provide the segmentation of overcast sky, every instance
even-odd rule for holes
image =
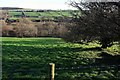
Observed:
[[[0,0],[0,7],[18,7],[25,8],[38,9],[75,9],[67,4],[65,3],[69,1],[70,0]]]

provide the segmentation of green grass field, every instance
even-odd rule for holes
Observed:
[[[44,80],[49,77],[49,63],[54,63],[56,64],[56,68],[58,67],[62,68],[69,67],[67,68],[76,67],[82,65],[90,65],[95,63],[95,59],[98,58],[102,58],[98,55],[102,52],[98,50],[90,50],[89,48],[99,47],[100,45],[96,43],[89,43],[88,45],[84,44],[79,44],[67,43],[63,40],[60,38],[9,38],[3,37],[5,38],[2,38],[3,43],[2,45],[3,61],[2,59],[3,65],[3,78],[37,78],[41,80]],[[120,68],[116,74],[114,69],[112,69],[108,71],[107,70],[103,71],[99,74],[97,70],[96,72],[95,69],[85,69],[85,71],[73,70],[69,69],[71,70],[56,70],[55,77],[56,80],[100,80],[102,79],[109,80],[110,78],[115,79],[120,79]],[[117,55],[120,53],[119,46],[117,45],[115,45],[111,47],[103,50],[101,51],[107,51],[111,53],[109,54]],[[100,64],[101,65],[103,65],[102,61]],[[92,78],[94,77],[95,79]]]
[[[20,15],[22,15],[22,12],[15,12],[11,11],[13,12],[9,12],[9,16]]]
[[[50,11],[38,12],[32,11],[34,12],[24,12],[22,13],[22,11],[18,12],[15,11],[17,10],[9,10],[8,12],[9,18],[9,20],[17,20],[24,15],[23,14],[24,13],[25,16],[31,20],[38,20],[42,19],[44,20],[48,19],[51,20],[55,20],[60,19],[66,17],[71,17],[74,15],[71,14],[72,12],[79,13],[78,11],[74,10],[75,11],[71,10],[58,10]],[[43,19],[44,17],[46,19]],[[24,10],[23,9],[23,11],[24,11]]]
[[[52,17],[50,16],[55,17],[63,16],[63,15],[68,17],[72,15],[67,11],[47,11],[45,12],[24,12],[26,16],[39,16]],[[22,12],[9,11],[9,15],[14,17],[16,15],[22,15]]]

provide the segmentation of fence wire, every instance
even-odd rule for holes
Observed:
[[[97,68],[102,68],[100,69],[105,68],[120,68],[120,65],[91,65],[89,66],[84,66],[72,67],[63,67],[65,68],[60,67],[54,68],[57,70],[69,70],[80,69],[84,69]]]
[[[120,71],[120,64],[118,65],[86,65],[82,66],[84,65],[76,66],[66,67],[62,67],[56,66],[55,69],[55,76],[57,76],[61,74],[62,73],[66,72],[73,71],[73,74],[75,72],[79,73],[83,72],[87,72],[88,69],[88,73],[90,71],[99,71],[100,72],[104,70],[109,70],[107,71],[114,69],[112,70],[119,71]],[[47,67],[39,68],[25,69],[14,69],[14,68],[10,70],[5,70],[9,73],[8,78],[10,79],[15,78],[16,73],[21,75],[18,77],[26,75],[30,75],[32,77],[36,77],[34,78],[38,77],[41,78],[39,77],[45,78],[49,78],[50,72],[49,73],[50,69],[50,66],[48,65],[45,66]]]

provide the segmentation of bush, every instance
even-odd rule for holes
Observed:
[[[54,22],[39,22],[41,23],[36,23],[36,25],[34,26],[36,26],[38,30],[37,35],[39,36],[43,36],[56,37],[61,37],[65,34],[66,30],[66,28],[64,24],[60,23],[61,24]]]
[[[17,26],[15,28],[16,32],[16,36],[19,37],[33,37],[37,35],[37,29],[34,25],[32,21],[26,18],[21,18],[17,24]]]
[[[4,21],[0,21],[0,24],[2,24],[2,29],[1,30],[2,36],[6,37],[7,36],[11,36],[9,37],[16,36],[15,32],[13,28],[13,26],[9,25],[7,25]]]

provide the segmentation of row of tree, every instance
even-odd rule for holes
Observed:
[[[6,36],[17,37],[38,37],[42,36],[45,37],[45,36],[50,37],[62,37],[63,35],[66,31],[66,29],[64,23],[58,23],[49,21],[51,22],[43,22],[35,23],[30,20],[26,18],[21,18],[18,23],[17,21],[16,24],[12,25],[9,24],[8,26],[5,22],[1,22],[3,23],[2,28],[2,36]]]

